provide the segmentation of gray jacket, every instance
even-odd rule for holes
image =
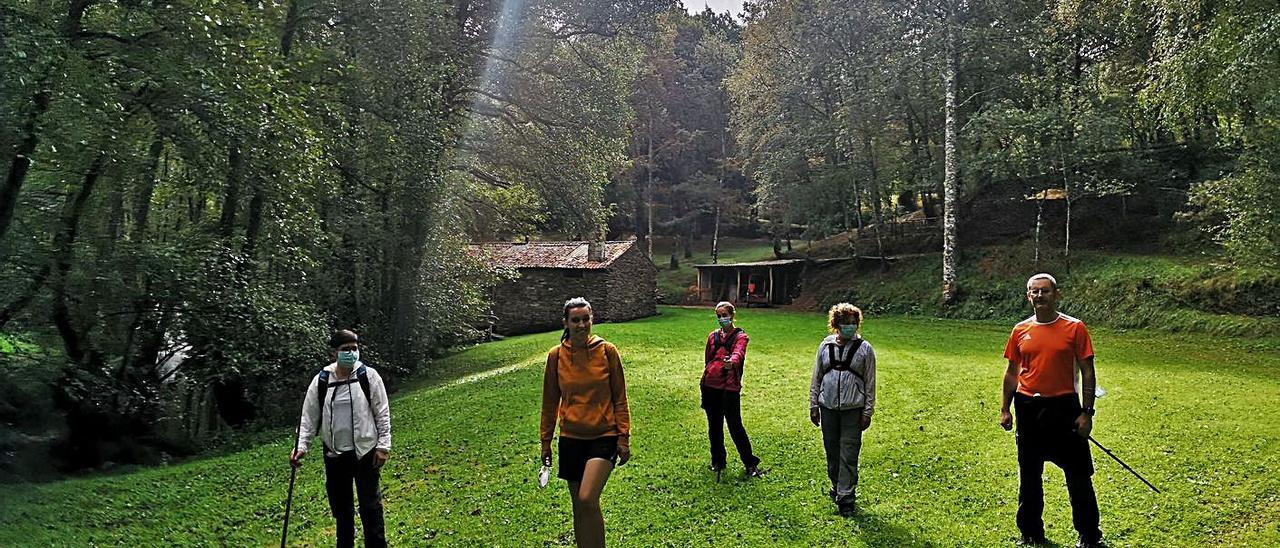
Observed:
[[[825,338],[819,346],[815,358],[815,363],[810,385],[809,404],[811,409],[819,406],[833,410],[864,409],[863,414],[869,416],[873,415],[875,404],[876,370],[876,361],[874,351],[869,342],[864,342],[853,355],[849,370],[835,370],[829,360],[829,346],[834,347],[837,361],[848,358],[852,345],[848,343],[843,347],[836,345],[837,335],[832,334]]]

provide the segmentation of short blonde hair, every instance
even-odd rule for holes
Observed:
[[[835,333],[839,331],[839,325],[853,323],[857,323],[860,331],[863,318],[863,312],[857,307],[849,303],[838,303],[830,308],[828,315],[828,325],[830,332]]]
[[[735,306],[731,303],[727,301],[722,301],[715,305],[714,310],[718,310],[722,308],[727,308],[730,314],[736,316],[736,311]]]

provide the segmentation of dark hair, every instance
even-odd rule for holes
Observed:
[[[359,336],[354,332],[350,330],[337,330],[332,333],[329,343],[331,349],[336,349],[348,343],[360,343]]]
[[[576,297],[568,300],[564,303],[563,314],[563,319],[568,321],[570,311],[574,309],[586,307],[593,312],[592,304],[584,298],[580,297]],[[565,327],[561,340],[568,340],[570,336],[568,327]]]

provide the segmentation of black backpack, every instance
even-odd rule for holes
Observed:
[[[827,371],[835,370],[852,372],[865,382],[865,376],[853,370],[852,365],[853,360],[865,341],[859,338],[855,340],[856,344],[852,348],[847,351],[846,357],[843,361],[838,359],[837,344],[831,343],[827,346],[828,350],[828,362],[830,367]]]
[[[317,389],[318,400],[321,410],[317,424],[316,432],[321,432],[321,428],[323,421],[323,411],[330,386],[340,386],[354,382],[358,382],[366,398],[366,402],[372,407],[371,392],[367,369],[362,363],[355,371],[355,379],[348,378],[346,381],[339,382],[329,385],[330,370],[321,370],[318,375]]]

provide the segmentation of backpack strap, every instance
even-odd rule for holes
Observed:
[[[320,409],[319,418],[317,422],[316,432],[320,435],[323,444],[324,436],[321,434],[323,422],[323,412],[329,392],[330,382],[330,371],[322,369],[317,376],[317,398]],[[356,380],[359,384],[368,404],[372,411],[373,407],[371,397],[371,389],[366,366],[362,364],[356,370]],[[349,378],[346,383],[351,382]]]
[[[372,407],[370,382],[368,378],[368,372],[365,365],[361,364],[356,371],[357,379],[366,398],[366,402]]]
[[[317,401],[320,409],[319,418],[317,421],[316,431],[320,436],[323,444],[322,426],[323,424],[323,412],[328,392],[328,388],[330,373],[328,370],[322,369],[317,376],[317,384],[316,388],[317,394]]]
[[[724,348],[727,354],[732,354],[734,344],[741,330],[742,329],[735,329],[733,333],[726,338],[721,338],[722,330],[715,330],[713,338],[713,348]],[[742,363],[737,364],[741,368],[744,364]],[[743,356],[743,362],[745,362],[745,356]]]
[[[848,371],[852,372],[860,378],[864,376],[853,370],[852,363],[857,353],[865,341],[861,339],[856,339],[856,344],[847,349],[845,359],[841,360],[838,357],[839,353],[836,344],[832,343],[828,343],[828,370]]]

